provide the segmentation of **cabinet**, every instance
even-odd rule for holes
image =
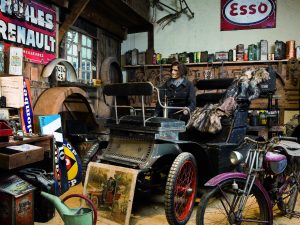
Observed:
[[[5,142],[0,142],[0,168],[3,170],[11,170],[15,169],[35,163],[41,163],[45,159],[51,159],[53,152],[53,136],[36,136],[34,137],[26,137],[22,140]],[[7,149],[6,147],[13,146],[20,146],[24,144],[30,144],[39,147],[33,150],[23,151],[12,151]],[[44,165],[41,166],[50,168],[51,170],[53,169],[51,160],[46,160]]]

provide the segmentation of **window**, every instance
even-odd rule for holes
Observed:
[[[87,83],[91,83],[92,79],[92,40],[93,39],[88,36],[75,31],[68,31],[67,33],[66,48],[66,55],[67,59],[74,67],[77,72],[78,76],[77,78],[80,82]]]

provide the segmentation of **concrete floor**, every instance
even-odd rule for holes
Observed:
[[[164,211],[163,198],[162,196],[155,196],[154,198],[148,199],[133,206],[132,214],[131,215],[129,225],[169,225],[165,217]],[[278,209],[274,209],[274,225],[300,225],[300,218],[294,218],[290,219],[285,217],[280,216],[280,213]],[[54,218],[46,223],[34,223],[34,225],[64,225],[63,221],[59,216],[57,212]],[[76,185],[78,186],[73,187],[66,193],[61,198],[72,193],[82,193],[83,189],[81,185]],[[67,205],[71,207],[79,207],[80,203],[78,198],[74,198],[66,201]],[[195,225],[196,221],[196,206],[191,218],[187,224],[188,225]],[[300,211],[300,194],[298,200],[296,207],[297,210]],[[98,220],[97,225],[110,225],[112,224],[105,223]]]

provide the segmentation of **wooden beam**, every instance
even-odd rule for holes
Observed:
[[[150,48],[154,49],[154,36],[153,27],[152,29],[148,31],[148,49],[152,49]]]
[[[69,0],[51,0],[51,2],[58,6],[66,8],[68,8],[69,4]]]
[[[97,7],[99,6],[94,4],[96,3],[92,1],[84,10],[80,16],[81,17],[101,28],[111,33],[119,38],[119,39],[124,40],[126,35],[127,35],[127,28],[117,23],[113,20],[108,17],[106,10],[102,7]]]
[[[60,43],[62,40],[65,34],[68,30],[74,23],[80,15],[85,8],[87,4],[88,4],[90,0],[77,0],[70,10],[71,12],[66,18],[62,25],[60,26],[59,31],[59,38],[58,42]]]

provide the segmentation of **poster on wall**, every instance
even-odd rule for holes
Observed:
[[[0,40],[4,45],[5,51],[8,51],[10,46],[23,47],[23,55],[25,60],[31,62],[39,64],[46,64],[56,58],[56,11],[51,6],[42,4],[32,0],[26,8],[24,17],[18,17],[13,14],[11,8],[11,1],[6,1],[0,0]]]
[[[23,65],[23,49],[21,48],[11,46],[10,48],[9,55],[9,74],[12,75],[22,75]]]
[[[221,31],[238,30],[253,29],[272,28],[276,28],[276,0],[221,0]]]

